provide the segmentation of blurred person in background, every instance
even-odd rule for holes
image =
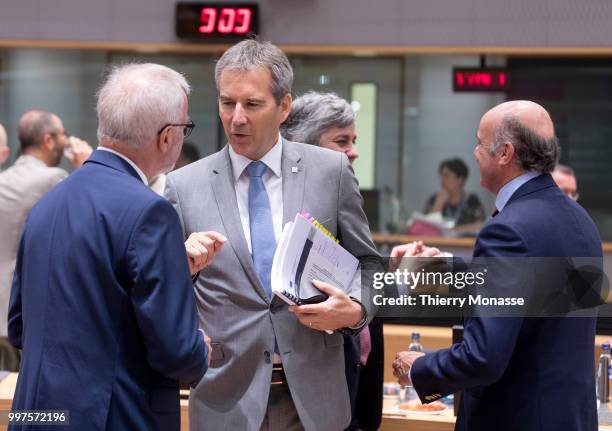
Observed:
[[[181,152],[174,168],[174,170],[181,168],[200,159],[199,149],[193,143],[186,141],[183,145]],[[166,182],[166,173],[161,173],[155,178],[151,181],[150,186],[151,189],[158,194],[163,196],[164,191]]]
[[[485,211],[481,202],[477,195],[472,193],[465,193],[464,187],[470,171],[464,161],[459,158],[454,158],[443,160],[439,165],[438,171],[440,180],[440,190],[429,198],[425,206],[424,214],[441,213],[444,218],[453,220],[455,224],[453,231],[458,233],[469,234],[476,234],[479,230],[486,218]]]
[[[557,164],[551,175],[559,188],[571,199],[577,201],[579,197],[577,186],[577,180],[573,169],[568,166],[560,164]]]
[[[175,166],[175,170],[183,167],[200,159],[200,153],[196,145],[191,142],[186,141],[183,146],[178,160]]]
[[[293,100],[290,114],[281,126],[281,135],[291,141],[307,143],[345,153],[352,165],[359,155],[355,146],[357,137],[355,130],[355,113],[348,102],[333,93],[319,93],[311,91]],[[349,392],[351,398],[352,416],[351,424],[348,429],[377,430],[380,425],[382,414],[382,391],[384,372],[384,349],[381,319],[375,319],[357,336],[345,337],[345,371]]]
[[[92,148],[84,141],[74,137],[68,137],[61,119],[53,113],[37,110],[32,110],[23,114],[18,124],[18,134],[21,147],[21,153],[12,166],[0,173],[0,251],[0,369],[17,371],[19,364],[19,353],[7,342],[7,316],[10,288],[14,270],[18,244],[26,217],[31,208],[54,186],[69,174],[58,166],[65,154],[75,168],[79,168],[92,152]],[[6,134],[1,130],[0,135]]]
[[[0,124],[0,170],[4,164],[7,160],[10,154],[10,148],[8,147],[7,136],[6,130],[2,124]]]
[[[356,147],[357,136],[355,130],[355,114],[348,102],[333,93],[319,93],[311,91],[293,100],[290,114],[281,126],[281,135],[294,142],[302,142],[345,153],[351,164],[360,156]]]

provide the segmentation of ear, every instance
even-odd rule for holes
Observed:
[[[171,138],[170,134],[172,133],[172,127],[165,127],[162,131],[157,138],[157,147],[162,154],[166,154],[170,150],[171,144],[170,140]]]
[[[289,114],[291,110],[292,98],[291,94],[286,94],[281,100],[280,104],[281,114],[280,123],[284,122]]]
[[[53,139],[52,135],[48,133],[47,133],[43,135],[41,144],[44,150],[48,151],[52,151],[56,143]]]
[[[500,150],[500,165],[504,166],[510,164],[514,162],[515,150],[515,148],[510,142],[506,141]]]

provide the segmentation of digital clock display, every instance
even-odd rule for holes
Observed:
[[[456,92],[504,92],[509,90],[510,86],[510,75],[508,69],[498,68],[453,68],[453,90]]]
[[[258,5],[251,3],[188,3],[178,2],[176,6],[176,16],[175,20],[177,37],[182,38],[195,39],[204,41],[221,42],[225,40],[239,40],[249,35],[258,33]]]

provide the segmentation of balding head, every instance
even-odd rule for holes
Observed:
[[[30,110],[23,114],[19,121],[18,128],[18,136],[21,148],[21,153],[30,155],[40,159],[49,166],[57,166],[61,160],[66,139],[64,127],[60,118],[56,115],[50,112],[39,110]]]
[[[481,184],[492,192],[497,193],[504,184],[523,173],[529,171],[545,173],[551,172],[558,161],[559,153],[559,146],[554,131],[554,126],[549,114],[542,106],[530,101],[509,101],[496,106],[490,110],[482,117],[477,135],[480,143],[475,150],[475,155],[481,171]]]
[[[18,136],[20,143],[22,153],[26,152],[33,148],[40,146],[42,144],[45,134],[51,134],[58,133],[62,128],[62,123],[58,116],[50,112],[38,110],[30,110],[23,114],[19,121],[18,128]]]
[[[557,163],[559,156],[559,145],[554,130],[554,126],[549,114],[543,107],[533,102],[520,100],[505,102],[491,109],[485,116],[490,116],[495,125],[495,142],[492,148],[493,154],[504,144],[511,144],[514,149],[514,161],[522,171],[533,171],[545,173],[551,172]]]
[[[1,123],[0,125],[0,166],[2,166],[6,161],[7,160],[10,153],[10,150],[7,143],[7,136],[6,131],[3,125]]]
[[[531,101],[521,100],[516,101],[510,101],[502,103],[491,109],[486,115],[491,115],[497,118],[502,122],[505,120],[514,119],[537,135],[545,139],[550,139],[554,137],[554,126],[549,114],[542,106]]]

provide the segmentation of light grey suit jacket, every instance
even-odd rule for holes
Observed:
[[[26,217],[30,210],[51,188],[68,175],[62,168],[49,167],[42,161],[32,156],[22,154],[11,167],[0,173],[0,312],[0,336],[7,337],[7,325],[8,305],[16,257],[17,248]]]
[[[190,430],[259,430],[265,414],[270,387],[275,334],[291,394],[301,421],[306,430],[333,431],[344,429],[350,421],[349,399],[344,370],[343,337],[338,331],[331,335],[304,327],[287,308],[286,304],[277,298],[270,303],[254,268],[239,216],[229,153],[227,145],[223,150],[172,173],[167,178],[166,195],[179,214],[186,236],[197,231],[216,230],[227,236],[228,242],[210,266],[203,270],[196,283],[195,291],[202,327],[211,338],[213,345],[211,367],[190,396]],[[380,257],[373,245],[356,179],[345,155],[317,147],[283,140],[282,171],[283,193],[283,224],[294,219],[295,215],[302,210],[310,213],[340,239],[342,245],[365,265],[380,266]],[[371,320],[374,313],[370,303],[365,303]]]

